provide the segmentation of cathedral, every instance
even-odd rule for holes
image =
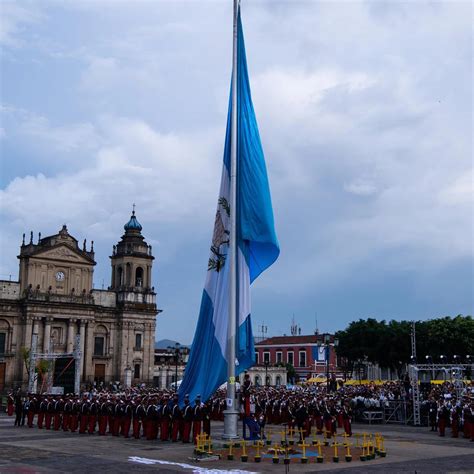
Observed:
[[[19,256],[19,281],[0,281],[0,392],[7,388],[27,387],[35,368],[28,370],[30,349],[56,360],[51,370],[52,386],[62,386],[65,391],[73,391],[73,380],[78,380],[80,384],[118,382],[128,385],[142,382],[149,383],[153,381],[156,317],[159,312],[156,305],[156,294],[152,285],[152,267],[154,258],[151,246],[147,244],[141,232],[142,228],[133,211],[129,221],[124,226],[125,231],[119,242],[113,246],[111,261],[111,286],[106,290],[93,289],[93,272],[95,264],[93,243],[87,248],[86,239],[81,246],[64,225],[57,234],[46,237],[39,236],[35,244],[32,234],[27,242],[24,234]],[[71,365],[73,353],[77,362]]]

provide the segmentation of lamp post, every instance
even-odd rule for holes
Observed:
[[[325,346],[326,368],[326,375],[327,393],[329,393],[330,389],[330,379],[329,381],[330,373],[330,347],[331,335],[327,333],[326,332],[323,336],[324,346]],[[337,338],[333,338],[333,347],[337,347],[339,342]]]
[[[179,358],[181,354],[182,349],[180,344],[177,341],[174,346],[169,346],[168,349],[174,352],[175,366],[175,382],[174,380],[175,386],[175,391],[177,391],[178,387],[177,388],[178,370],[178,364]]]
[[[265,371],[265,386],[266,386],[270,385],[268,383],[268,375],[267,377],[269,362],[270,361],[266,360],[264,361]]]

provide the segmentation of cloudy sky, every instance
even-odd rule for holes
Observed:
[[[316,314],[320,331],[337,330],[359,317],[424,319],[447,314],[473,314],[473,280],[472,59],[472,2],[377,1],[369,2],[271,1],[243,0],[243,20],[253,98],[267,162],[282,256],[254,285],[252,293],[254,333],[264,320],[270,336],[288,332],[293,314],[305,333],[314,330]],[[157,337],[191,342],[199,309],[219,185],[231,67],[232,1],[48,1],[36,2],[3,0],[0,5],[1,29],[1,241],[0,278],[18,278],[18,254],[22,232],[56,233],[64,222],[76,238],[96,241],[95,288],[110,284],[110,254],[135,203],[144,234],[156,257],[153,277],[160,309]]]

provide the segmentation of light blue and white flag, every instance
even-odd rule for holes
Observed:
[[[238,204],[237,223],[238,255],[237,260],[238,326],[236,348],[236,375],[254,365],[255,359],[250,313],[250,284],[279,257],[279,246],[275,232],[270,192],[264,157],[251,98],[240,13],[238,19],[237,124],[237,197]],[[184,377],[179,390],[181,403],[188,393],[192,402],[199,393],[203,402],[207,400],[222,383],[226,382],[227,373],[228,357],[227,345],[229,312],[229,264],[228,260],[230,215],[230,185],[231,123],[232,106],[231,101],[229,107],[221,184],[206,280],[202,297],[198,323]]]

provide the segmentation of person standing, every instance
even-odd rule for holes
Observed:
[[[184,403],[183,416],[183,430],[182,443],[190,443],[190,438],[191,429],[193,418],[193,412],[192,408],[189,403],[189,395],[185,395]]]
[[[171,438],[172,442],[178,442],[178,436],[182,434],[182,413],[178,401],[178,396],[176,393],[173,398],[173,403],[171,416],[172,422],[172,431]]]
[[[202,426],[202,418],[201,399],[200,395],[198,395],[195,400],[195,404],[193,410],[193,440],[194,444],[197,444],[197,437],[201,434]]]

